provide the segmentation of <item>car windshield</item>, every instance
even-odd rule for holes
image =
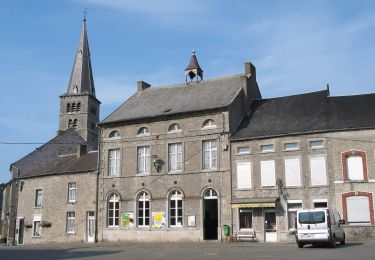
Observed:
[[[304,224],[315,224],[324,223],[325,221],[325,212],[323,211],[317,211],[313,212],[300,212],[299,215],[299,223]]]

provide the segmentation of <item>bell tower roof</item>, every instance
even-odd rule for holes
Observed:
[[[85,94],[90,94],[95,97],[95,90],[92,69],[91,63],[89,46],[86,25],[86,14],[83,19],[82,27],[78,46],[74,61],[69,83],[66,95]]]
[[[198,62],[197,58],[195,54],[196,53],[194,49],[192,52],[192,55],[189,63],[185,70],[186,84],[188,83],[188,76],[190,80],[189,84],[191,82],[196,78],[197,84],[200,78],[201,81],[203,78],[203,71],[200,66]]]

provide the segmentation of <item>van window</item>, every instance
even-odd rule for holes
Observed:
[[[325,221],[325,212],[323,211],[318,211],[314,212],[300,212],[299,215],[299,223],[304,224],[315,224],[324,223]]]

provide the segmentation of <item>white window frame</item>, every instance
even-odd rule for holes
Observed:
[[[325,155],[315,155],[309,157],[309,163],[310,181],[310,185],[315,187],[320,186],[327,186],[328,184],[327,167],[327,159]],[[325,182],[324,184],[322,183],[313,182],[313,168],[312,162],[313,160],[317,160],[319,158],[324,159],[324,176]]]
[[[33,218],[33,237],[40,237],[41,235],[41,221],[42,223],[41,215],[34,215]]]
[[[137,226],[140,227],[149,227],[151,223],[150,217],[151,205],[150,195],[146,192],[141,192],[139,196],[138,195],[137,206]],[[142,205],[140,208],[139,203],[142,203]],[[141,219],[143,224],[140,224],[140,221]],[[146,220],[148,220],[148,225],[146,224]],[[146,205],[148,201],[148,208]],[[147,211],[148,209],[148,213],[147,215]]]
[[[260,153],[270,153],[275,152],[275,149],[274,144],[263,144],[261,145],[260,146]],[[271,147],[271,149],[267,149],[267,147]]]
[[[217,146],[217,140],[215,139],[211,139],[213,140],[204,140],[202,144],[202,149],[203,153],[202,160],[203,167],[202,167],[204,170],[217,169],[218,160],[217,155],[218,155],[217,152],[218,151]]]
[[[36,189],[35,194],[35,198],[34,207],[37,208],[41,208],[43,204],[42,205],[43,201],[42,203],[43,199],[43,189]],[[37,192],[41,191],[40,192],[40,193]]]
[[[183,153],[182,151],[183,147],[182,143],[180,142],[178,143],[172,143],[168,144],[168,171],[171,172],[178,172],[182,171]]]
[[[118,176],[120,172],[121,153],[119,148],[115,148],[117,149],[109,149],[108,152],[108,176]]]
[[[75,234],[75,212],[73,211],[69,211],[71,212],[67,212],[66,233],[69,234]]]
[[[172,227],[183,227],[184,210],[183,207],[183,196],[182,192],[178,191],[179,190],[175,190],[171,192],[169,198],[169,226]],[[175,206],[173,208],[172,205],[172,201],[174,201]],[[175,224],[172,224],[172,219],[175,219]],[[178,213],[179,209],[181,209],[181,215],[179,214]],[[175,214],[172,214],[172,210],[174,210]],[[181,206],[178,205],[180,202]],[[179,221],[180,219],[180,223]]]
[[[241,155],[244,154],[250,154],[251,152],[251,151],[249,146],[238,146],[237,149],[237,154]],[[245,151],[240,151],[241,149],[245,149]]]
[[[150,146],[146,145],[147,146],[141,146],[137,147],[137,174],[146,174],[150,173]]]
[[[240,161],[236,163],[237,181],[237,189],[251,189],[252,187],[252,162],[248,161]],[[247,166],[249,167],[249,171],[248,173],[244,172],[240,172],[241,165],[242,166]],[[241,179],[244,178],[249,182],[245,183],[240,182],[240,178]],[[248,179],[246,178],[246,174],[249,178]],[[245,185],[246,184],[248,185]]]
[[[313,140],[309,140],[309,149],[321,149],[325,148],[325,140],[323,139],[315,139]],[[320,142],[321,140],[322,144],[323,145],[316,146],[311,145],[315,142]]]
[[[119,227],[120,215],[119,217],[120,209],[120,198],[116,193],[112,193],[108,198],[107,203],[107,227]],[[110,215],[110,211],[113,211],[113,215],[111,218]],[[116,218],[118,223],[116,226]],[[111,220],[112,218],[112,224],[110,224]]]
[[[300,142],[295,141],[293,142],[292,140],[291,142],[287,142],[283,143],[283,151],[295,151],[300,150],[299,143]],[[288,148],[286,146],[291,144],[296,145],[296,147]]]
[[[214,120],[210,119],[208,119],[204,121],[202,125],[202,129],[209,129],[216,128],[216,124],[215,124]]]
[[[150,134],[150,132],[149,128],[146,127],[142,127],[138,130],[137,135],[138,136],[149,136]]]
[[[69,183],[68,184],[68,202],[71,203],[75,203],[76,201],[76,192],[77,194],[76,182],[71,182]]]
[[[120,131],[114,130],[112,131],[111,131],[108,137],[110,139],[119,139],[121,136],[119,132]]]
[[[364,158],[360,155],[351,155],[345,158],[347,170],[347,176],[348,180],[353,181],[363,181],[364,179],[363,159]],[[355,159],[360,159],[357,161],[352,161]]]
[[[287,188],[292,187],[300,187],[302,186],[301,173],[301,161],[299,157],[292,157],[290,158],[285,158],[284,161],[284,165],[285,181],[285,185]],[[290,172],[288,172],[289,168],[287,168],[288,162],[292,162],[293,161],[298,161],[298,172],[297,172],[294,174]],[[294,176],[294,180],[293,178]]]
[[[177,123],[174,123],[170,125],[168,129],[168,133],[174,133],[181,132],[182,130],[182,129],[181,125]]]
[[[262,188],[275,187],[276,185],[276,169],[275,160],[263,160],[260,162],[261,166],[261,186]],[[268,163],[270,167],[272,163],[273,172],[272,175],[271,175],[267,177],[271,177],[271,179],[263,177],[265,176],[263,175],[267,173],[263,171],[265,170],[265,168],[267,165]],[[264,183],[266,179],[267,181],[268,182]]]

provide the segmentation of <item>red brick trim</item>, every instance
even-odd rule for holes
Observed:
[[[374,224],[374,209],[373,198],[372,193],[366,192],[350,192],[342,194],[343,215],[343,217],[347,223],[348,219],[347,205],[346,201],[348,197],[359,196],[364,196],[369,198],[370,219],[370,222],[373,226]]]
[[[343,180],[346,181],[350,181],[347,171],[347,161],[348,157],[353,156],[358,156],[362,157],[363,172],[364,176],[363,177],[364,181],[368,181],[367,165],[366,160],[366,153],[362,151],[352,150],[353,151],[349,151],[342,153],[342,162],[343,176]]]

